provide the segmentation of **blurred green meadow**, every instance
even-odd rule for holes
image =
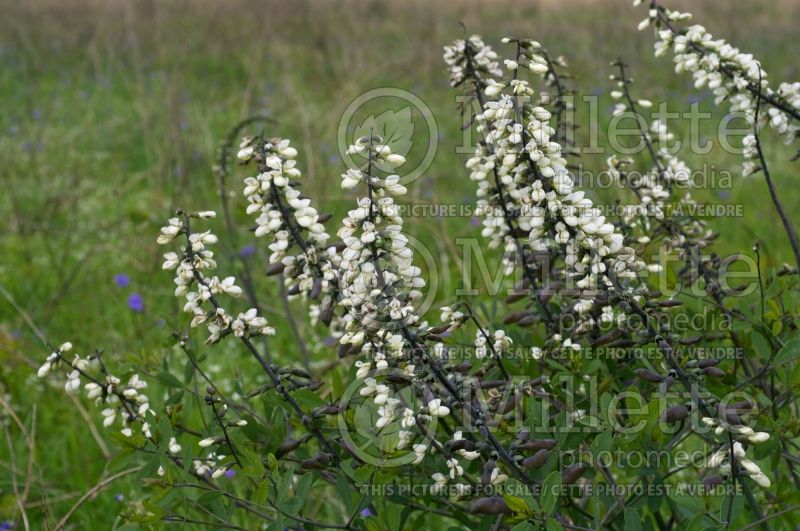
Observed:
[[[268,134],[293,139],[308,192],[323,211],[335,213],[328,231],[354,201],[338,187],[343,166],[335,143],[338,123],[347,104],[369,89],[392,86],[413,92],[431,108],[438,128],[438,151],[426,175],[410,185],[409,202],[471,202],[475,193],[463,165],[461,115],[441,60],[442,46],[466,34],[478,33],[496,47],[507,34],[540,40],[552,55],[565,55],[577,93],[600,96],[601,124],[611,117],[609,62],[621,55],[630,65],[637,97],[669,101],[685,111],[693,103],[721,118],[707,90],[696,91],[687,75],[674,75],[669,57],[653,59],[651,33],[635,31],[645,12],[626,1],[310,1],[160,1],[0,0],[0,276],[0,393],[5,404],[0,413],[5,429],[0,446],[0,522],[11,519],[20,527],[15,490],[26,490],[24,505],[33,530],[56,523],[88,489],[106,476],[114,446],[105,438],[92,405],[84,411],[59,388],[35,380],[35,369],[48,352],[41,339],[57,344],[70,339],[82,354],[98,348],[117,363],[142,363],[156,369],[169,350],[171,334],[185,326],[169,274],[160,270],[161,249],[154,243],[159,228],[175,209],[219,209],[219,192],[212,170],[218,144],[239,120],[258,113],[275,119]],[[800,1],[666,2],[671,7],[687,7],[712,33],[759,57],[773,84],[798,79],[796,27]],[[706,157],[681,152],[691,168],[704,162],[734,175],[732,188],[699,190],[696,197],[720,204],[743,205],[742,217],[710,219],[721,253],[748,252],[759,239],[765,268],[776,268],[792,257],[761,177],[740,178],[740,157],[716,148]],[[268,317],[280,332],[271,345],[281,363],[302,363],[274,278],[263,277],[265,249],[249,232],[240,189],[242,173],[232,170],[229,200],[239,227],[235,247],[222,237],[220,271],[238,275],[248,262]],[[437,301],[448,301],[462,264],[456,238],[476,236],[479,230],[467,217],[419,217],[407,219],[408,230],[424,243],[439,270]],[[73,529],[112,529],[138,481],[129,476],[98,490],[69,520]],[[783,202],[793,221],[800,225],[800,204],[791,149],[766,132],[767,155]],[[291,307],[315,367],[337,358],[307,327],[302,307]],[[235,374],[250,370],[250,360],[225,344],[211,354],[211,370]],[[32,432],[32,457],[8,409]],[[585,155],[581,162],[589,169],[603,168],[606,155]],[[700,137],[714,138],[718,118],[706,123]],[[594,197],[606,204],[616,199],[603,190]],[[679,137],[689,126],[678,121],[671,126]],[[212,226],[224,235],[220,218]]]

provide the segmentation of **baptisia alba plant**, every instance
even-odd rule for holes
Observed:
[[[701,202],[687,191],[690,166],[665,146],[677,133],[656,120],[638,120],[643,156],[614,153],[599,161],[623,187],[621,214],[612,214],[573,174],[580,154],[567,134],[572,95],[565,60],[532,39],[505,38],[495,48],[476,35],[445,45],[444,59],[450,83],[475,105],[471,126],[478,141],[464,163],[481,226],[473,235],[508,278],[505,301],[482,295],[432,297],[423,255],[402,214],[410,195],[402,176],[407,160],[376,132],[350,140],[347,167],[335,181],[351,201],[339,223],[320,211],[302,173],[303,157],[288,139],[257,133],[224,146],[217,174],[231,181],[226,156],[235,154],[241,177],[238,203],[223,204],[227,234],[217,230],[214,211],[177,210],[157,234],[180,311],[168,347],[151,355],[74,354],[71,342],[51,349],[37,375],[98,406],[98,418],[119,450],[112,464],[130,463],[141,487],[120,513],[128,528],[156,529],[171,524],[230,529],[720,529],[793,524],[792,491],[800,488],[796,389],[800,380],[793,363],[797,348],[796,270],[764,276],[757,261],[758,291],[746,298],[724,281],[723,262],[714,252],[714,224],[686,208]],[[769,127],[790,142],[796,135],[797,88],[790,83],[771,90],[760,63],[698,27],[676,28],[688,15],[672,12],[653,0],[643,27],[657,29],[656,54],[673,52],[677,67],[745,114],[754,131],[745,141],[745,156],[769,177],[759,134]],[[264,262],[235,276],[216,272],[236,267],[216,252],[233,234],[235,218],[243,219]],[[609,88],[614,114],[644,114],[652,103],[636,94],[627,64],[616,60]],[[696,330],[679,324],[700,307],[712,316]],[[649,253],[678,254],[676,271],[667,269]],[[320,345],[313,364],[301,359],[304,339]],[[662,275],[680,286],[665,294],[652,275]],[[247,119],[230,136],[257,122],[277,129],[269,120]],[[280,292],[283,309],[262,299]]]

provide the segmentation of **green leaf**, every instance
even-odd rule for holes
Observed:
[[[170,373],[165,371],[160,371],[157,375],[157,379],[164,385],[168,387],[177,388],[182,388],[183,384],[176,377]]]
[[[546,515],[550,515],[556,506],[558,499],[561,482],[561,477],[559,471],[553,471],[547,476],[542,484],[542,487],[540,495],[540,503],[543,511]]]
[[[625,510],[624,516],[625,526],[626,530],[637,531],[642,531],[642,527],[640,517],[638,513],[635,509],[629,508]]]
[[[297,401],[300,404],[307,407],[319,407],[327,405],[327,403],[313,392],[307,389],[301,389],[293,393],[293,396]]]
[[[515,513],[519,515],[523,515],[527,517],[533,516],[533,514],[525,500],[521,498],[515,496],[505,495],[503,497],[507,504],[510,509]]]
[[[310,490],[312,486],[314,479],[313,473],[306,473],[298,479],[295,489],[295,496],[300,499],[303,504],[304,504]]]

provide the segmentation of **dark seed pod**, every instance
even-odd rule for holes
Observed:
[[[296,295],[300,293],[300,288],[298,284],[292,286],[287,290],[287,294],[291,296]]]
[[[327,466],[331,461],[331,456],[328,454],[323,452],[319,452],[315,455],[314,459],[319,463],[325,466]]]
[[[742,412],[752,409],[753,405],[750,401],[746,400],[726,405],[728,406],[724,409],[731,411]]]
[[[660,301],[656,304],[660,307],[668,308],[681,306],[684,302],[677,300],[663,300],[665,301]]]
[[[291,438],[287,438],[281,445],[276,452],[275,455],[278,458],[282,457],[293,451],[299,447],[302,441],[295,439]]]
[[[718,475],[713,475],[708,477],[703,480],[703,484],[706,489],[710,489],[714,487],[718,486],[724,483],[724,479]]]
[[[301,467],[306,470],[320,470],[325,468],[325,465],[321,463],[314,458],[309,459],[301,461]]]
[[[522,290],[520,291],[516,291],[508,296],[506,298],[506,304],[510,304],[527,297],[529,292],[526,290]]]
[[[504,415],[514,410],[515,407],[521,402],[522,398],[522,394],[517,394],[513,397],[510,397],[504,401],[499,403],[497,409],[498,412]]]
[[[338,354],[339,358],[343,358],[347,356],[351,346],[350,344],[340,344],[338,350]]]
[[[721,377],[725,376],[726,373],[721,369],[717,367],[709,367],[704,369],[704,373],[709,376],[714,377]]]
[[[621,329],[616,329],[611,331],[596,339],[592,344],[592,346],[599,346],[604,345],[613,341],[619,338],[623,333]]]
[[[662,421],[669,423],[673,423],[678,422],[682,420],[688,416],[688,409],[682,405],[673,406],[665,410],[661,417]]]
[[[332,305],[328,305],[323,309],[321,310],[320,315],[320,321],[326,326],[330,326],[334,313],[334,309]]]
[[[322,280],[318,278],[315,280],[309,295],[312,300],[318,299],[321,293],[322,289]]]
[[[504,318],[503,323],[506,324],[512,324],[517,322],[521,319],[526,316],[526,312],[517,312],[510,314]]]
[[[478,382],[482,389],[492,389],[502,387],[507,383],[506,380],[486,380]]]
[[[588,470],[589,466],[585,464],[581,463],[577,463],[566,468],[562,473],[562,484],[573,484]]]
[[[453,369],[456,372],[462,373],[466,373],[470,371],[473,365],[469,362],[464,362],[462,363],[454,366]]]
[[[341,252],[347,248],[346,244],[342,241],[339,241],[332,244],[332,245],[336,250],[336,251],[340,253]]]
[[[725,410],[723,416],[727,423],[734,426],[738,426],[743,424],[741,417],[735,412],[729,410]]]
[[[634,371],[637,377],[643,380],[654,383],[658,383],[664,380],[662,376],[652,371],[645,369],[641,368]]]
[[[338,405],[329,405],[322,409],[325,415],[334,416],[339,414],[340,412],[340,406]]]
[[[539,468],[545,464],[547,460],[549,454],[549,450],[545,449],[540,449],[532,456],[527,458],[522,462],[522,466],[526,469],[530,470],[534,470]]]
[[[713,367],[719,364],[720,360],[716,359],[704,359],[699,361],[698,362],[698,367],[705,369],[711,367]]]
[[[632,339],[620,339],[608,345],[609,347],[616,348],[626,348],[634,346],[638,343]]]
[[[679,340],[681,344],[686,345],[692,345],[697,343],[703,339],[703,335],[696,335],[694,336],[687,337]]]
[[[450,327],[450,325],[440,325],[442,326],[434,327],[428,330],[428,333],[434,335],[439,335],[447,331]]]
[[[470,508],[470,514],[487,514],[491,515],[510,514],[512,512],[505,501],[500,496],[494,496],[490,497],[480,498],[471,503]]]
[[[466,439],[459,440],[453,441],[450,446],[453,452],[461,450],[473,451],[476,446],[474,442],[470,440]]]
[[[530,439],[526,441],[520,446],[527,451],[535,451],[539,450],[544,449],[550,450],[556,446],[556,441],[552,439]]]
[[[283,272],[285,268],[284,264],[280,262],[276,262],[269,265],[266,269],[266,276],[273,276],[279,274]]]
[[[481,484],[484,486],[488,486],[491,482],[491,477],[494,470],[496,466],[495,461],[490,459],[484,465],[482,470],[481,479]]]
[[[403,387],[409,384],[409,379],[407,376],[403,376],[399,374],[390,374],[386,376],[386,380],[390,383],[399,386]]]
[[[324,223],[328,221],[332,218],[332,213],[323,213],[318,216],[318,220],[316,220],[320,223]]]
[[[518,321],[517,324],[519,326],[530,326],[534,324],[536,324],[537,320],[536,316],[532,315],[527,315]]]

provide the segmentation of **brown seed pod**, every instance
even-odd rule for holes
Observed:
[[[565,485],[570,485],[574,483],[579,480],[583,473],[589,470],[589,465],[582,463],[577,463],[567,467],[561,474],[561,482]]]
[[[440,326],[435,327],[428,329],[428,333],[432,335],[439,335],[447,331],[450,327],[450,325],[442,325]]]
[[[496,465],[494,460],[490,459],[484,465],[482,470],[481,479],[481,484],[484,486],[488,486],[491,482],[491,477],[493,472]]]
[[[308,297],[314,300],[318,299],[321,293],[322,289],[322,280],[318,278],[315,280],[311,290]]]
[[[517,322],[526,316],[526,312],[515,312],[510,314],[504,318],[503,323],[506,324],[512,324]]]
[[[654,383],[658,383],[664,380],[662,376],[652,371],[643,368],[639,368],[634,371],[637,377],[643,380]]]
[[[320,223],[324,223],[328,221],[332,218],[332,213],[323,213],[318,216],[318,220],[316,220]]]
[[[492,389],[502,387],[508,382],[505,380],[485,380],[479,382],[480,387],[484,389]]]
[[[611,331],[596,339],[592,344],[592,346],[599,346],[604,345],[613,341],[617,339],[622,335],[623,331],[620,329],[616,329]]]
[[[566,468],[562,473],[562,484],[573,484],[588,470],[589,466],[583,463],[577,463]]]
[[[339,405],[328,405],[323,408],[323,411],[325,415],[332,416],[338,415],[340,413],[341,409]]]
[[[527,451],[535,451],[539,450],[544,449],[550,450],[556,446],[556,441],[552,439],[529,439],[524,442],[521,446],[521,448]]]
[[[510,304],[527,297],[529,293],[528,290],[520,290],[513,293],[506,297],[506,304]]]
[[[725,376],[726,373],[721,369],[717,367],[709,367],[704,369],[704,373],[709,376],[714,377],[721,377]]]
[[[460,439],[462,440],[451,441],[450,448],[454,451],[465,450],[470,451],[474,450],[476,446],[474,442],[470,440],[466,439]]]
[[[492,515],[509,514],[513,513],[503,498],[496,496],[480,498],[473,501],[470,506],[470,514],[487,514]]]
[[[632,339],[620,339],[608,345],[609,347],[616,348],[626,348],[634,346],[638,343]]]
[[[330,326],[334,313],[334,309],[332,305],[328,305],[323,309],[321,310],[320,315],[320,321],[326,326]]]
[[[269,265],[266,269],[266,276],[273,276],[279,274],[283,272],[285,268],[284,264],[280,262],[276,262],[278,263],[273,263]]]
[[[290,453],[299,447],[302,441],[295,439],[291,438],[287,438],[276,451],[275,456],[279,458]]]
[[[455,366],[454,365],[453,370],[460,373],[466,373],[470,371],[473,365],[469,362],[464,362]]]
[[[301,461],[301,467],[306,470],[321,470],[325,468],[325,465],[319,462],[315,458],[312,458]]]
[[[692,345],[697,343],[703,339],[703,335],[695,335],[693,336],[692,336],[680,339],[679,342],[684,345]]]
[[[546,463],[549,454],[549,450],[545,449],[539,449],[534,455],[523,460],[522,465],[525,469],[532,470],[538,469]]]
[[[521,402],[522,398],[522,394],[515,394],[515,396],[509,398],[504,401],[502,401],[498,404],[497,409],[498,412],[504,415],[514,410],[515,407]]]
[[[677,405],[666,409],[662,414],[661,419],[668,423],[673,423],[678,422],[682,420],[688,416],[689,411],[685,406],[681,405]]]

